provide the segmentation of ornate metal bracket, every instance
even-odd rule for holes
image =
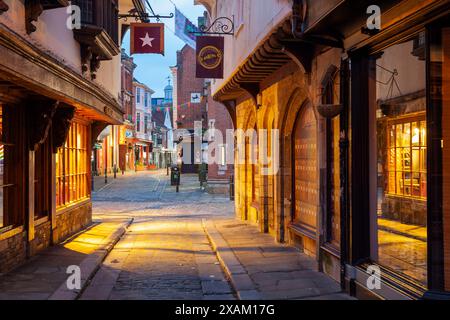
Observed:
[[[212,22],[210,26],[203,25],[199,27],[199,32],[191,32],[191,34],[198,35],[229,35],[234,36],[235,32],[235,30],[234,15],[231,19],[227,17],[221,17],[217,18],[214,22]]]
[[[2,0],[0,0],[0,15],[4,12],[5,12],[9,10],[9,6]]]
[[[129,19],[133,20],[137,22],[147,23],[149,22],[151,18],[155,19],[159,21],[162,19],[170,19],[174,17],[174,16],[173,12],[168,15],[157,15],[143,14],[136,12],[131,12],[127,14],[119,14],[119,20],[124,20],[126,23]]]

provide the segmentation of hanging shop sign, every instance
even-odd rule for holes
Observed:
[[[201,103],[201,99],[202,97],[201,93],[191,93],[191,103],[196,104],[197,104]]]
[[[133,23],[130,25],[131,29],[131,42],[130,40],[131,47],[130,54],[160,54],[164,55],[165,46],[164,43],[164,23]]]
[[[223,79],[224,67],[224,37],[206,36],[197,36],[197,61],[196,74],[197,78],[218,79]]]

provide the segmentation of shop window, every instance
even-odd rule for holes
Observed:
[[[408,40],[386,48],[372,60],[372,74],[375,78],[370,89],[372,93],[369,138],[372,142],[370,161],[371,187],[373,228],[372,258],[383,266],[425,286],[427,282],[427,143],[426,82],[426,63],[422,54],[418,54],[417,45],[422,35],[416,35]]]
[[[74,122],[71,126],[65,145],[58,150],[56,162],[56,202],[57,208],[64,207],[89,198],[88,164],[89,166],[88,157],[88,126],[80,123]]]
[[[17,197],[20,197],[16,179],[17,161],[17,124],[14,109],[9,106],[4,106],[0,104],[0,231],[8,230],[19,224],[17,213]]]

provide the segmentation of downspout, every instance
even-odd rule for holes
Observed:
[[[292,18],[292,34],[295,39],[303,39],[305,34],[307,13],[308,8],[306,0],[293,0],[293,5],[292,9],[293,13]]]

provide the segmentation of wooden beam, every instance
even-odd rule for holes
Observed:
[[[224,105],[228,112],[231,118],[234,128],[235,129],[237,129],[237,115],[236,104],[236,100],[226,100],[222,101],[223,106]]]

